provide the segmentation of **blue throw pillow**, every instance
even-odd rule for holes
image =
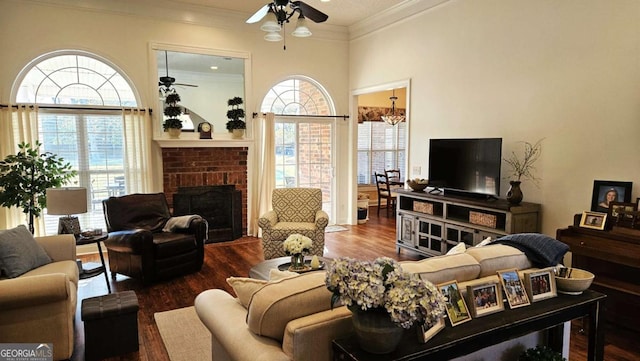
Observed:
[[[47,254],[44,250],[36,241],[33,236],[23,224],[13,229],[0,231],[0,273],[9,278],[15,278],[33,269],[52,262],[51,258]]]

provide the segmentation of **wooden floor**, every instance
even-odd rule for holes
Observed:
[[[154,320],[154,313],[193,305],[195,297],[205,289],[220,288],[233,292],[224,280],[231,276],[247,276],[250,268],[263,260],[259,238],[245,237],[234,241],[205,245],[205,264],[200,272],[144,287],[141,283],[136,280],[119,275],[116,280],[111,280],[111,286],[114,291],[135,290],[141,307],[138,315],[140,348],[138,352],[110,359],[116,360],[169,361],[168,357]],[[394,246],[395,234],[395,219],[386,217],[383,210],[378,218],[375,213],[376,207],[371,207],[369,222],[363,225],[345,226],[348,230],[326,234],[326,247],[325,256],[331,258],[346,256],[362,259],[373,259],[379,256],[386,256],[401,260],[412,260],[421,259],[416,255],[403,250],[399,256]],[[620,361],[640,360],[640,343],[637,342],[638,334],[613,327],[609,327],[606,335],[605,360]],[[79,292],[78,310],[76,320],[76,346],[72,361],[84,361],[84,331],[79,310],[82,299],[107,294],[104,276],[101,275],[81,282]],[[586,335],[578,332],[580,323],[573,321],[569,361],[586,360]],[[83,261],[100,262],[97,255],[80,256]]]

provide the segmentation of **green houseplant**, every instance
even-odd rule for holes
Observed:
[[[534,348],[530,348],[526,350],[519,356],[518,361],[567,361],[560,353],[554,351],[547,346],[539,345]]]
[[[61,186],[78,173],[71,169],[71,165],[62,158],[50,152],[39,153],[39,149],[42,144],[36,141],[33,147],[28,143],[19,143],[19,153],[10,155],[0,162],[0,205],[6,207],[19,207],[28,217],[29,230],[34,233],[34,218],[40,216],[42,209],[46,207],[46,189]]]
[[[166,96],[165,101],[164,115],[168,117],[164,122],[163,127],[164,130],[169,132],[172,137],[178,136],[180,131],[182,128],[182,121],[178,117],[183,112],[181,107],[177,104],[181,99],[177,92],[172,92]],[[176,130],[178,131],[172,131],[172,129]]]
[[[243,99],[239,97],[235,97],[228,100],[228,106],[232,108],[227,111],[227,118],[229,119],[226,125],[227,130],[237,136],[238,133],[241,138],[243,133],[246,128],[246,124],[244,120],[245,114],[244,110],[239,106],[243,104]],[[242,130],[238,131],[235,130]]]

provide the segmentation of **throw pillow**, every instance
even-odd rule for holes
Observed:
[[[233,289],[238,299],[243,306],[247,308],[254,293],[270,282],[273,282],[288,278],[294,277],[299,275],[298,273],[287,271],[281,271],[277,269],[270,269],[269,281],[242,277],[229,277],[226,281]]]
[[[13,229],[0,231],[0,274],[4,274],[7,278],[15,278],[31,270],[52,262],[51,258],[47,254],[42,247],[36,241],[33,236],[23,224]]]
[[[465,243],[461,242],[449,250],[446,254],[447,255],[451,255],[455,254],[464,253],[466,249],[466,247]]]

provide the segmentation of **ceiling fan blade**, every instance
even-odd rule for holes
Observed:
[[[266,4],[253,15],[248,19],[247,18],[246,23],[250,23],[249,24],[258,22],[259,21],[266,16],[269,10],[270,6],[270,4]]]
[[[297,7],[301,13],[304,17],[317,23],[325,22],[328,18],[328,15],[327,15],[302,1],[291,1],[292,7]]]
[[[179,83],[175,83],[172,85],[181,86],[194,87],[198,87],[198,85],[192,84]]]

